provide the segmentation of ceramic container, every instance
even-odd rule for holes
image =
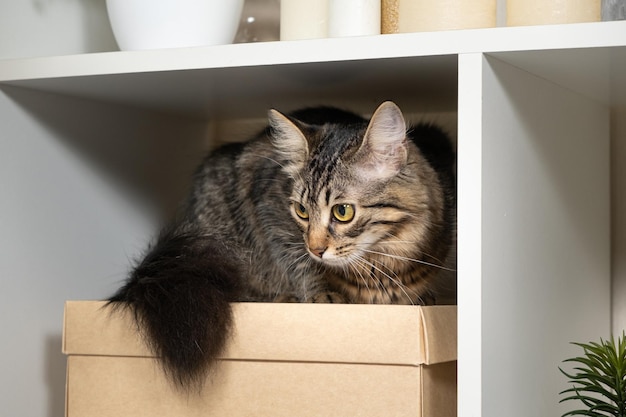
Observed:
[[[381,0],[331,0],[329,4],[328,31],[329,37],[362,36],[376,35],[381,33]]]
[[[328,14],[329,0],[281,0],[280,9],[280,40],[294,40],[324,38],[328,36]]]
[[[138,50],[227,44],[233,42],[239,23],[244,0],[107,0],[107,8],[111,24],[117,43],[121,50]]]

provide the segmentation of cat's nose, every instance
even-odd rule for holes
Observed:
[[[327,249],[327,247],[319,247],[317,248],[312,248],[310,249],[313,254],[320,258],[322,258],[323,255]]]

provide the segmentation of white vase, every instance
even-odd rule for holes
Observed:
[[[107,0],[107,8],[114,35],[121,50],[135,50],[186,47],[227,44],[232,42],[237,31],[244,0]]]
[[[380,29],[381,21],[381,0],[330,0],[328,7],[328,37],[362,36],[376,35],[381,33]]]

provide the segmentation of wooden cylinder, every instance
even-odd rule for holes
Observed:
[[[412,32],[483,28],[496,26],[496,0],[399,0],[398,15],[398,26],[399,32]]]
[[[381,33],[385,34],[398,33],[399,31],[399,0],[381,0]]]
[[[507,0],[507,26],[514,26],[556,24],[588,22],[599,21],[601,16],[601,0]]]
[[[281,0],[280,13],[280,40],[291,40],[325,38],[328,34],[328,0]]]

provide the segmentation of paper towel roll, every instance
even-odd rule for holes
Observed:
[[[381,0],[329,0],[329,20],[328,33],[330,37],[374,35],[381,33]]]
[[[507,0],[507,26],[531,25],[554,24],[600,21],[601,13],[601,0]]]
[[[413,32],[492,27],[496,26],[496,0],[399,0],[398,27],[400,32]]]
[[[287,40],[325,38],[328,34],[328,6],[329,0],[281,0],[280,10],[280,40]]]

